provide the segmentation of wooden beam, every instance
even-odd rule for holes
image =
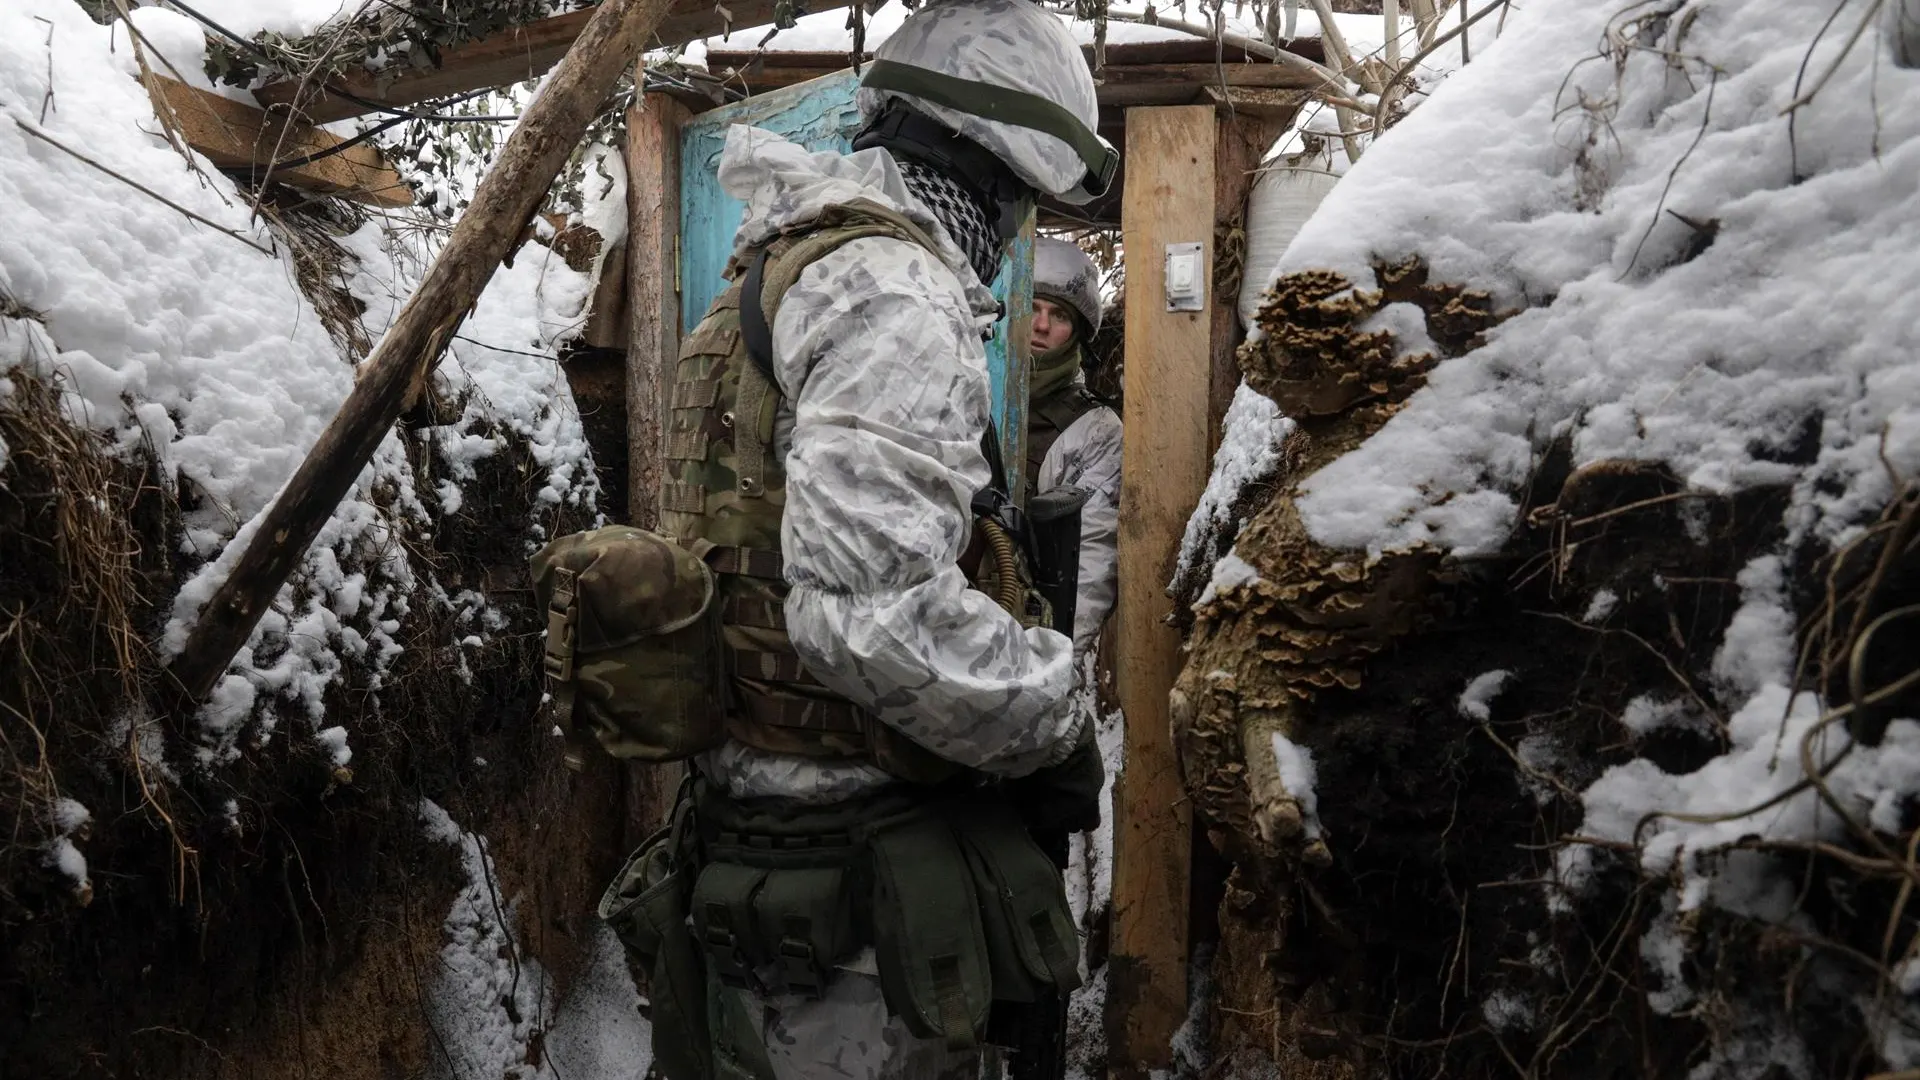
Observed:
[[[649,529],[657,525],[657,496],[663,478],[662,439],[667,386],[673,378],[681,328],[679,279],[680,165],[681,129],[691,114],[684,105],[664,93],[647,93],[627,113],[628,224],[629,342],[627,350],[630,522]]]
[[[272,164],[297,160],[332,148],[346,140],[303,123],[289,122],[241,102],[156,74],[149,87],[157,115],[171,112],[187,145],[220,168],[244,170],[295,187],[387,207],[411,206],[414,193],[371,145],[361,144],[309,164]]]
[[[1105,1017],[1110,1066],[1119,1077],[1171,1066],[1170,1039],[1186,1017],[1191,820],[1169,730],[1168,696],[1180,668],[1180,635],[1164,622],[1170,607],[1166,592],[1181,535],[1208,477],[1211,318],[1208,312],[1167,312],[1164,297],[1164,254],[1168,243],[1205,244],[1207,277],[1213,260],[1216,127],[1213,106],[1136,108],[1127,113],[1127,186],[1123,199],[1123,243],[1129,257],[1126,282],[1123,480],[1120,513],[1116,662],[1118,692],[1126,718],[1124,765],[1114,795],[1113,939]]]
[[[331,81],[328,87],[380,105],[402,107],[489,87],[506,86],[541,76],[563,56],[596,10],[590,8],[525,24],[443,52],[438,67],[345,72]],[[296,111],[313,123],[325,123],[374,111],[369,106],[321,88],[287,80],[262,86],[254,95],[268,108]],[[729,25],[713,0],[671,0],[669,10],[650,34],[646,47],[667,47],[722,33]],[[745,28],[773,20],[775,0],[733,0],[728,6],[732,26]]]
[[[541,96],[531,103],[415,291],[357,374],[353,389],[272,506],[258,520],[230,571],[198,616],[185,646],[169,667],[172,680],[167,710],[177,735],[183,732],[196,702],[205,700],[278,592],[430,372],[541,201],[590,122],[665,11],[667,0],[604,0]]]
[[[658,527],[658,497],[664,469],[662,440],[670,382],[674,376],[681,330],[679,272],[681,128],[691,116],[687,107],[666,93],[648,93],[639,98],[626,115],[628,335],[626,373],[628,456],[628,523],[647,529]],[[631,826],[644,838],[666,821],[686,768],[682,763],[629,764],[627,810]]]
[[[1201,101],[1208,90],[1222,87],[1263,91],[1297,92],[1315,86],[1314,80],[1291,68],[1263,62],[1231,62],[1218,66],[1208,63],[1115,64],[1110,58],[1097,91],[1099,103],[1108,108],[1170,103],[1187,104]],[[730,73],[753,94],[793,85],[847,68],[847,54],[822,52],[786,53],[712,52],[707,57],[714,74]]]

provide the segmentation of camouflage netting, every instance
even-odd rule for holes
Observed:
[[[1712,907],[1679,913],[1667,881],[1637,873],[1631,845],[1583,837],[1583,791],[1608,768],[1638,756],[1679,777],[1725,751],[1728,702],[1704,674],[1740,603],[1740,570],[1784,539],[1785,488],[1761,487],[1722,497],[1689,490],[1658,464],[1603,460],[1575,470],[1565,443],[1551,443],[1522,492],[1520,523],[1496,555],[1461,561],[1424,548],[1367,553],[1330,549],[1307,535],[1291,486],[1379,431],[1439,359],[1463,353],[1504,316],[1481,294],[1429,282],[1419,262],[1375,267],[1380,293],[1357,292],[1335,273],[1292,273],[1275,284],[1260,318],[1266,336],[1239,355],[1247,381],[1297,421],[1294,470],[1247,510],[1233,551],[1258,574],[1217,580],[1197,604],[1188,662],[1173,698],[1174,729],[1190,793],[1212,844],[1231,860],[1216,969],[1215,1074],[1350,1077],[1864,1076],[1876,1070],[1876,997],[1897,1001],[1905,989],[1893,970],[1915,933],[1912,807],[1898,843],[1855,835],[1845,844],[1772,843],[1744,836],[1707,857],[1777,859],[1799,883],[1792,919],[1768,922]],[[1911,488],[1869,532],[1838,553],[1807,545],[1788,560],[1788,589],[1801,626],[1801,682],[1843,702],[1912,668],[1913,622],[1885,627],[1867,670],[1847,677],[1864,625],[1920,599],[1919,495]],[[1416,303],[1437,351],[1407,355],[1396,335],[1361,324],[1392,301]],[[1663,687],[1689,720],[1637,732],[1620,721],[1647,687]],[[1311,795],[1301,799],[1275,735],[1312,755]],[[1570,848],[1592,872],[1577,895],[1563,883]],[[1777,1047],[1780,1073],[1753,1059],[1754,1047]],[[1816,431],[1788,454],[1811,453]]]

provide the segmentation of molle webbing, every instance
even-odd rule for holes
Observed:
[[[771,329],[784,296],[808,266],[853,240],[883,236],[935,250],[935,242],[908,219],[878,204],[860,200],[830,209],[803,230],[781,236],[733,263],[734,282],[684,340],[670,397],[670,422],[663,442],[668,469],[660,495],[661,529],[700,553],[718,577],[721,641],[730,699],[727,726],[730,737],[761,750],[834,758],[866,758],[907,779],[934,780],[955,768],[895,733],[818,682],[793,649],[784,618],[785,584],[780,532],[785,498],[784,470],[774,445],[781,395],[773,365]]]
[[[1083,416],[1102,404],[1082,386],[1074,384],[1046,398],[1032,402],[1029,407],[1029,428],[1027,446],[1026,490],[1029,496],[1037,492],[1041,471],[1047,454],[1059,437]]]

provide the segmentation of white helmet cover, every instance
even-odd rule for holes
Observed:
[[[1043,98],[1065,108],[1090,131],[1098,127],[1098,107],[1093,79],[1079,48],[1063,21],[1030,0],[935,0],[908,18],[877,50],[874,58],[910,65],[968,81],[1002,87]],[[1089,170],[1075,149],[1059,137],[1031,128],[995,121],[899,92],[862,87],[855,98],[863,119],[872,119],[889,99],[899,97],[919,111],[998,156],[1023,181],[1051,195],[1071,197]]]
[[[1102,313],[1099,293],[1099,275],[1089,256],[1077,246],[1069,242],[1051,237],[1040,237],[1036,239],[1033,284],[1034,294],[1069,306],[1083,318],[1085,334],[1089,336],[1099,331]]]

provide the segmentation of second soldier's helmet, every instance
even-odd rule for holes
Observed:
[[[1035,189],[1074,203],[1103,195],[1118,166],[1118,153],[1097,135],[1098,105],[1091,72],[1065,23],[1030,0],[936,0],[910,17],[877,50],[863,77],[856,104],[870,121],[896,98],[993,154],[1021,180]]]
[[[1100,329],[1102,313],[1098,273],[1090,257],[1075,244],[1051,237],[1036,238],[1033,283],[1033,294],[1066,305],[1080,316],[1083,339],[1089,338]]]

